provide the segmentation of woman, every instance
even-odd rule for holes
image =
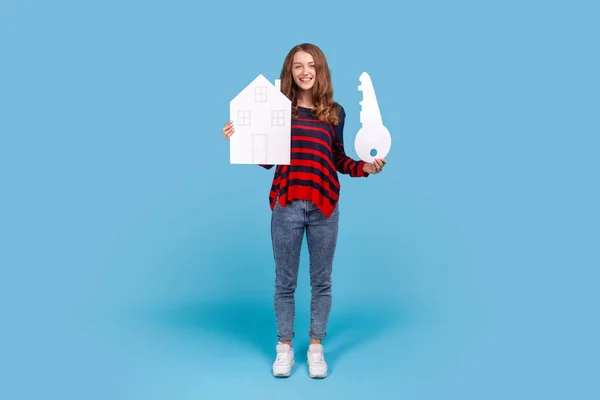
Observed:
[[[386,159],[376,159],[371,163],[356,161],[348,157],[344,151],[343,132],[345,113],[344,108],[334,102],[329,68],[325,56],[317,46],[310,44],[302,44],[292,48],[285,59],[280,78],[282,92],[292,101],[291,154],[291,164],[276,167],[269,199],[272,211],[271,232],[275,264],[275,287],[274,304],[278,334],[277,355],[273,367],[273,375],[289,377],[294,363],[294,351],[292,345],[295,310],[294,294],[296,289],[302,241],[306,232],[310,260],[311,314],[309,334],[310,343],[307,355],[310,378],[323,378],[327,376],[327,365],[324,358],[322,340],[325,336],[331,305],[331,280],[332,266],[338,233],[338,203],[340,187],[337,172],[355,177],[364,177],[379,173],[386,163]],[[223,128],[224,138],[229,139],[234,132],[233,122],[229,121]],[[274,165],[261,165],[269,170]]]

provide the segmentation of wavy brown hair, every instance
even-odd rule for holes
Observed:
[[[331,73],[325,56],[321,49],[315,45],[309,43],[305,43],[294,46],[289,52],[284,61],[280,76],[282,93],[292,101],[292,118],[298,118],[297,92],[300,90],[294,81],[292,73],[292,68],[294,55],[299,51],[304,51],[312,55],[315,63],[315,69],[316,73],[315,80],[312,90],[312,99],[315,106],[313,113],[317,119],[329,122],[334,125],[337,125],[339,121],[338,115],[339,105],[333,101],[333,90],[331,82]]]

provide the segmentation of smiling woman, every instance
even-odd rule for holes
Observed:
[[[317,118],[337,125],[339,121],[338,111],[339,105],[335,104],[333,98],[333,89],[331,83],[331,74],[325,56],[319,48],[310,44],[303,44],[296,47],[290,51],[284,62],[281,74],[281,90],[292,102],[292,117],[299,117],[298,105],[314,109],[314,114]]]
[[[294,55],[293,64],[293,77],[295,82],[302,91],[306,91],[311,90],[314,84],[315,70],[315,62],[311,54],[304,51],[299,51]]]
[[[292,102],[291,147],[290,165],[280,165],[276,167],[269,199],[272,211],[271,232],[275,264],[275,286],[274,303],[278,335],[277,354],[273,367],[273,375],[284,377],[290,376],[294,361],[292,342],[294,337],[295,299],[301,249],[303,238],[306,232],[310,260],[311,314],[309,334],[311,341],[307,354],[309,374],[312,378],[323,378],[327,376],[327,367],[323,351],[322,340],[325,336],[331,307],[332,267],[338,234],[340,184],[337,172],[355,177],[364,177],[379,173],[386,163],[385,159],[376,159],[370,163],[354,160],[347,156],[344,149],[343,131],[345,118],[344,108],[334,101],[329,68],[325,56],[317,46],[304,43],[291,49],[285,59],[281,72],[281,91]],[[228,140],[234,132],[233,122],[229,121],[222,130]],[[268,170],[275,165],[260,165]]]

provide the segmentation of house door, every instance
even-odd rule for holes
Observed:
[[[257,164],[267,164],[267,136],[264,134],[253,134],[253,162]]]

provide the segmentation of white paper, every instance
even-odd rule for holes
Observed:
[[[261,74],[237,95],[230,103],[230,118],[233,122],[235,131],[230,138],[230,164],[258,164],[289,165],[291,153],[291,102],[280,90],[280,83],[277,79],[274,85]]]
[[[360,159],[367,162],[371,162],[376,158],[385,158],[389,152],[391,147],[391,136],[388,130],[383,124],[382,119],[371,78],[365,71],[360,76],[361,85],[358,86],[358,90],[363,92],[363,99],[359,104],[361,105],[360,120],[362,125],[355,138],[355,150]]]

